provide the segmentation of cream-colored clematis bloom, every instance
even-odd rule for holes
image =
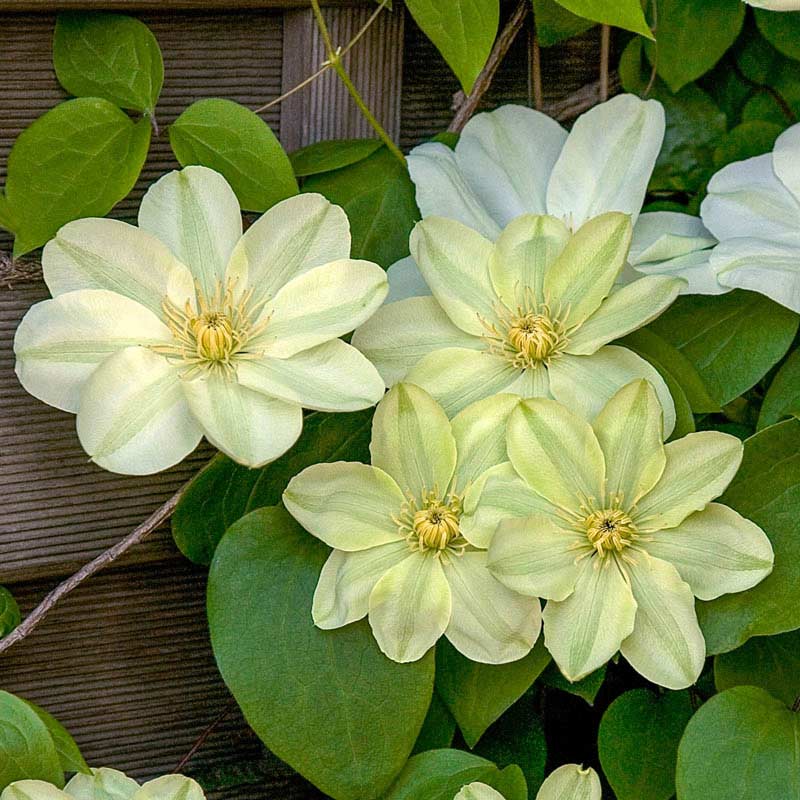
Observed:
[[[601,800],[602,796],[601,780],[593,768],[583,768],[576,764],[566,764],[553,771],[544,781],[536,796],[536,800]]]
[[[543,615],[545,643],[564,675],[573,682],[596,670],[619,650],[634,668],[652,682],[675,690],[691,685],[702,672],[706,645],[695,616],[694,597],[706,600],[751,588],[772,571],[773,553],[769,539],[759,527],[726,506],[710,502],[724,491],[739,467],[744,447],[737,438],[717,431],[696,432],[666,445],[662,444],[661,408],[654,391],[644,380],[625,386],[604,408],[591,425],[550,399],[522,401],[509,418],[507,447],[511,466],[498,467],[487,477],[475,510],[468,509],[464,529],[479,544],[496,527],[489,551],[489,568],[500,581],[517,592],[548,599]]]
[[[770,10],[786,12],[800,10],[800,0],[743,0],[754,7]]]
[[[665,431],[669,435],[675,423],[673,400],[661,376],[650,364],[626,348],[608,343],[648,323],[673,302],[683,282],[666,275],[644,276],[625,287],[611,291],[628,252],[632,228],[628,215],[610,212],[590,220],[573,235],[561,221],[549,216],[525,215],[512,221],[494,243],[456,221],[432,216],[417,224],[411,236],[411,249],[433,293],[433,297],[414,297],[387,304],[355,332],[352,342],[377,366],[388,386],[403,379],[425,388],[451,416],[476,400],[502,391],[526,397],[551,397],[590,419],[618,389],[637,377],[648,379],[656,388],[665,410]]]
[[[475,546],[459,527],[465,498],[478,491],[485,470],[507,460],[504,431],[508,417],[519,401],[515,396],[502,395],[474,404],[450,422],[439,405],[419,387],[400,383],[379,403],[373,422],[370,465],[340,462],[310,466],[291,480],[282,498],[287,509],[307,530],[334,549],[321,573],[313,601],[313,618],[319,628],[337,628],[367,616],[380,649],[395,662],[419,660],[443,634],[467,657],[485,663],[504,663],[519,659],[530,651],[540,631],[540,603],[503,586],[486,568],[487,551]]]
[[[382,302],[388,289],[385,275],[378,265],[349,258],[350,234],[345,212],[318,194],[298,195],[275,205],[244,233],[236,195],[221,175],[204,167],[193,166],[165,175],[151,187],[141,202],[138,227],[110,219],[84,219],[67,224],[45,248],[42,259],[44,277],[53,297],[32,307],[20,324],[15,339],[17,373],[24,388],[44,402],[77,415],[77,431],[83,447],[97,464],[112,471],[133,474],[153,473],[176,464],[195,448],[203,436],[238,462],[255,468],[278,457],[294,443],[302,429],[302,407],[330,411],[349,411],[374,405],[383,394],[383,383],[372,365],[355,349],[338,338],[365,321]]]
[[[454,800],[505,800],[503,796],[495,789],[481,782],[473,782],[463,787],[454,798]]]

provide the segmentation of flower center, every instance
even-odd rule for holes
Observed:
[[[541,362],[546,361],[559,345],[560,337],[556,328],[556,324],[545,315],[538,313],[529,313],[514,320],[508,329],[507,336],[508,343],[528,362]]]
[[[413,530],[421,546],[430,549],[444,550],[460,533],[458,514],[449,506],[437,503],[429,508],[419,510],[413,516]]]
[[[411,493],[394,520],[400,532],[407,540],[411,549],[422,552],[433,551],[437,556],[447,551],[462,554],[468,544],[461,535],[459,522],[462,511],[462,502],[460,497],[452,492],[444,498],[436,487],[433,491],[423,490],[419,501]]]
[[[608,508],[594,511],[585,518],[583,522],[587,537],[599,556],[603,556],[608,552],[612,551],[620,553],[637,538],[636,529],[630,516],[619,508]]]
[[[192,329],[195,339],[198,358],[209,361],[227,361],[234,352],[238,337],[229,318],[226,313],[219,311],[214,311],[202,314],[191,322]]]

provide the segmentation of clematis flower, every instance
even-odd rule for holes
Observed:
[[[425,143],[413,149],[407,158],[422,218],[436,215],[460,221],[493,241],[514,218],[527,213],[552,215],[575,231],[592,218],[611,210],[630,214],[634,228],[628,277],[635,277],[636,272],[676,274],[685,279],[684,293],[716,294],[722,291],[708,265],[709,248],[715,242],[697,217],[671,212],[640,213],[649,181],[664,138],[665,124],[663,107],[655,100],[644,101],[634,95],[624,94],[596,106],[577,119],[570,133],[543,113],[517,105],[505,105],[491,112],[478,114],[467,123],[454,150],[439,142]],[[390,282],[404,284],[404,292],[422,293],[424,285],[415,277],[413,263],[405,261],[390,269]]]
[[[110,219],[84,219],[66,224],[43,250],[43,275],[53,297],[30,308],[14,337],[18,377],[28,392],[54,407],[77,414],[77,430],[82,446],[97,464],[116,473],[147,474],[175,465],[196,447],[202,436],[238,462],[255,468],[278,457],[295,442],[302,428],[302,407],[331,411],[349,411],[374,405],[383,394],[383,383],[372,365],[354,348],[337,338],[361,324],[381,304],[388,290],[384,272],[374,263],[349,259],[350,237],[346,213],[317,194],[292,196],[269,210],[242,235],[242,219],[236,196],[221,174],[193,165],[165,175],[151,187],[141,202],[138,227]]]
[[[321,572],[313,603],[313,617],[318,628],[339,628],[367,615],[378,645],[389,658],[401,662],[417,661],[444,635],[467,657],[485,663],[503,663],[519,659],[530,651],[540,631],[539,601],[521,596],[495,579],[486,568],[487,552],[475,546],[461,531],[460,522],[465,495],[477,491],[485,470],[506,460],[504,424],[519,399],[507,395],[490,398],[469,408],[450,422],[438,404],[419,387],[400,383],[379,403],[373,422],[370,465],[340,462],[310,466],[291,480],[282,498],[287,509],[308,531],[334,549]]]
[[[728,165],[714,175],[708,185],[708,194],[701,207],[703,221],[721,242],[711,254],[711,265],[720,283],[729,289],[738,287],[761,293],[795,312],[800,312],[800,158],[800,123],[791,127],[778,137],[773,152]]]
[[[743,0],[753,6],[759,8],[776,11],[791,11],[800,10],[800,0]]]
[[[474,782],[463,787],[454,798],[454,800],[505,800],[503,796],[497,791],[491,787],[481,782]]]
[[[536,796],[536,800],[601,800],[602,794],[602,789],[599,777],[593,768],[583,768],[576,764],[566,764],[553,771],[544,781]]]
[[[411,248],[434,296],[410,298],[386,305],[354,333],[353,342],[378,368],[388,386],[401,379],[420,385],[440,402],[450,416],[477,400],[502,391],[528,397],[551,397],[591,419],[618,389],[639,376],[654,384],[664,406],[667,434],[674,428],[674,403],[662,378],[650,364],[626,348],[608,343],[655,319],[676,298],[683,281],[666,275],[646,276],[614,292],[611,288],[625,262],[632,233],[629,216],[613,211],[588,221],[573,235],[562,222],[550,216],[524,215],[511,222],[495,243],[457,221],[431,216],[416,225],[411,237]]]
[[[508,471],[486,478],[477,514],[487,518],[480,505],[492,509],[506,505],[508,518],[499,522],[489,550],[489,568],[497,578],[514,591],[548,599],[543,615],[546,646],[568,680],[578,680],[602,665],[619,650],[629,663],[648,680],[674,690],[690,686],[698,677],[705,661],[705,643],[695,615],[694,596],[704,600],[751,588],[772,571],[773,549],[762,529],[733,510],[712,500],[722,493],[738,469],[744,448],[737,438],[717,431],[696,432],[663,446],[660,405],[653,390],[645,381],[636,381],[620,390],[591,425],[549,399],[524,400],[513,412],[508,423],[508,454],[517,476]],[[513,497],[513,508],[503,498]]]

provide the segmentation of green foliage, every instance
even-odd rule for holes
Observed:
[[[170,144],[181,166],[200,164],[215,170],[223,175],[234,190],[243,209],[261,213],[285,198],[298,194],[298,188],[289,159],[269,126],[252,111],[233,101],[222,99],[203,99],[195,102],[181,114],[169,128]]]
[[[562,6],[574,14],[592,21],[611,25],[625,29],[652,39],[653,35],[644,17],[640,0],[555,0]]]
[[[789,420],[765,429],[746,441],[743,463],[736,477],[720,500],[763,528],[771,540],[775,555],[775,565],[772,573],[755,587],[747,591],[723,596],[710,602],[697,602],[698,614],[709,654],[723,653],[735,649],[751,637],[787,632],[800,627],[800,539],[797,535],[797,521],[800,517],[800,420]]]
[[[29,701],[25,701],[28,705],[38,716],[45,726],[55,746],[61,767],[64,772],[92,773],[73,738],[60,722],[42,708]]]
[[[499,0],[407,0],[406,6],[417,24],[438,49],[459,80],[464,91],[470,92],[491,51],[499,27]]]
[[[402,768],[419,734],[433,692],[434,660],[432,652],[413,664],[394,664],[379,651],[366,620],[332,632],[315,628],[311,615],[312,596],[328,549],[302,529],[279,507],[254,511],[235,524],[220,542],[209,573],[208,612],[212,646],[222,675],[252,727],[268,748],[336,800],[367,800],[381,793]]]
[[[11,592],[6,588],[0,585],[0,639],[12,632],[19,624],[21,620],[21,616],[19,607]]]
[[[689,723],[679,749],[676,777],[678,799],[683,800],[712,800],[735,797],[739,800],[798,800],[800,796],[797,743],[800,738],[800,715],[792,712],[761,688],[743,686],[730,689],[710,699],[695,715]]]
[[[448,748],[452,745],[456,729],[456,722],[437,692],[435,690],[430,705],[412,753],[413,754],[435,749]]]
[[[589,705],[593,705],[598,693],[604,682],[606,675],[606,665],[602,666],[579,681],[571,682],[564,677],[554,662],[543,672],[541,682],[548,687],[567,692],[585,700]]]
[[[332,171],[348,166],[364,159],[383,146],[379,139],[350,139],[346,140],[331,140],[314,143],[291,153],[289,157],[296,176],[303,177]]]
[[[722,139],[714,152],[713,158],[715,166],[719,168],[733,162],[742,160],[771,151],[777,138],[783,130],[781,126],[773,122],[758,120],[750,120],[742,123],[734,128]]]
[[[91,97],[102,98],[122,108],[145,112],[152,117],[162,87],[164,75],[162,56],[156,39],[147,26],[135,18],[117,14],[62,13],[57,19],[53,43],[53,62],[58,80],[67,92],[77,97]]]
[[[758,27],[763,36],[779,51],[790,58],[800,60],[800,14],[794,13],[776,13],[761,9],[755,9],[755,16]]]
[[[237,464],[222,454],[217,455],[190,483],[172,518],[172,533],[178,547],[187,558],[198,564],[209,564],[219,541],[229,526],[254,509],[278,504],[290,479],[311,464],[341,460],[369,462],[372,410],[343,414],[311,413],[306,417],[302,434],[292,449],[275,461],[260,469],[252,470]]]
[[[569,11],[554,0],[532,0],[533,4],[537,37],[540,45],[546,47],[554,45],[564,40],[580,34],[589,29],[595,23]]]
[[[793,351],[781,366],[770,384],[763,402],[758,420],[758,430],[763,429],[780,421],[785,417],[794,416],[800,416],[800,348]]]
[[[688,692],[667,692],[657,695],[646,689],[637,689],[625,693],[616,699],[604,713],[599,730],[598,745],[601,764],[618,800],[669,800],[675,792],[674,776],[679,743],[685,727],[693,713]]]

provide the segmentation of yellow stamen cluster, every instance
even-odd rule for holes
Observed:
[[[587,537],[599,556],[603,556],[608,552],[621,553],[636,537],[636,530],[630,515],[618,508],[607,508],[595,511],[586,517],[583,524],[585,528]]]
[[[462,511],[462,502],[460,497],[454,493],[450,493],[444,498],[436,487],[433,491],[422,490],[420,501],[410,493],[400,512],[394,519],[401,534],[405,536],[411,549],[421,552],[434,551],[436,555],[449,552],[461,555],[468,545],[461,535],[459,523]]]

